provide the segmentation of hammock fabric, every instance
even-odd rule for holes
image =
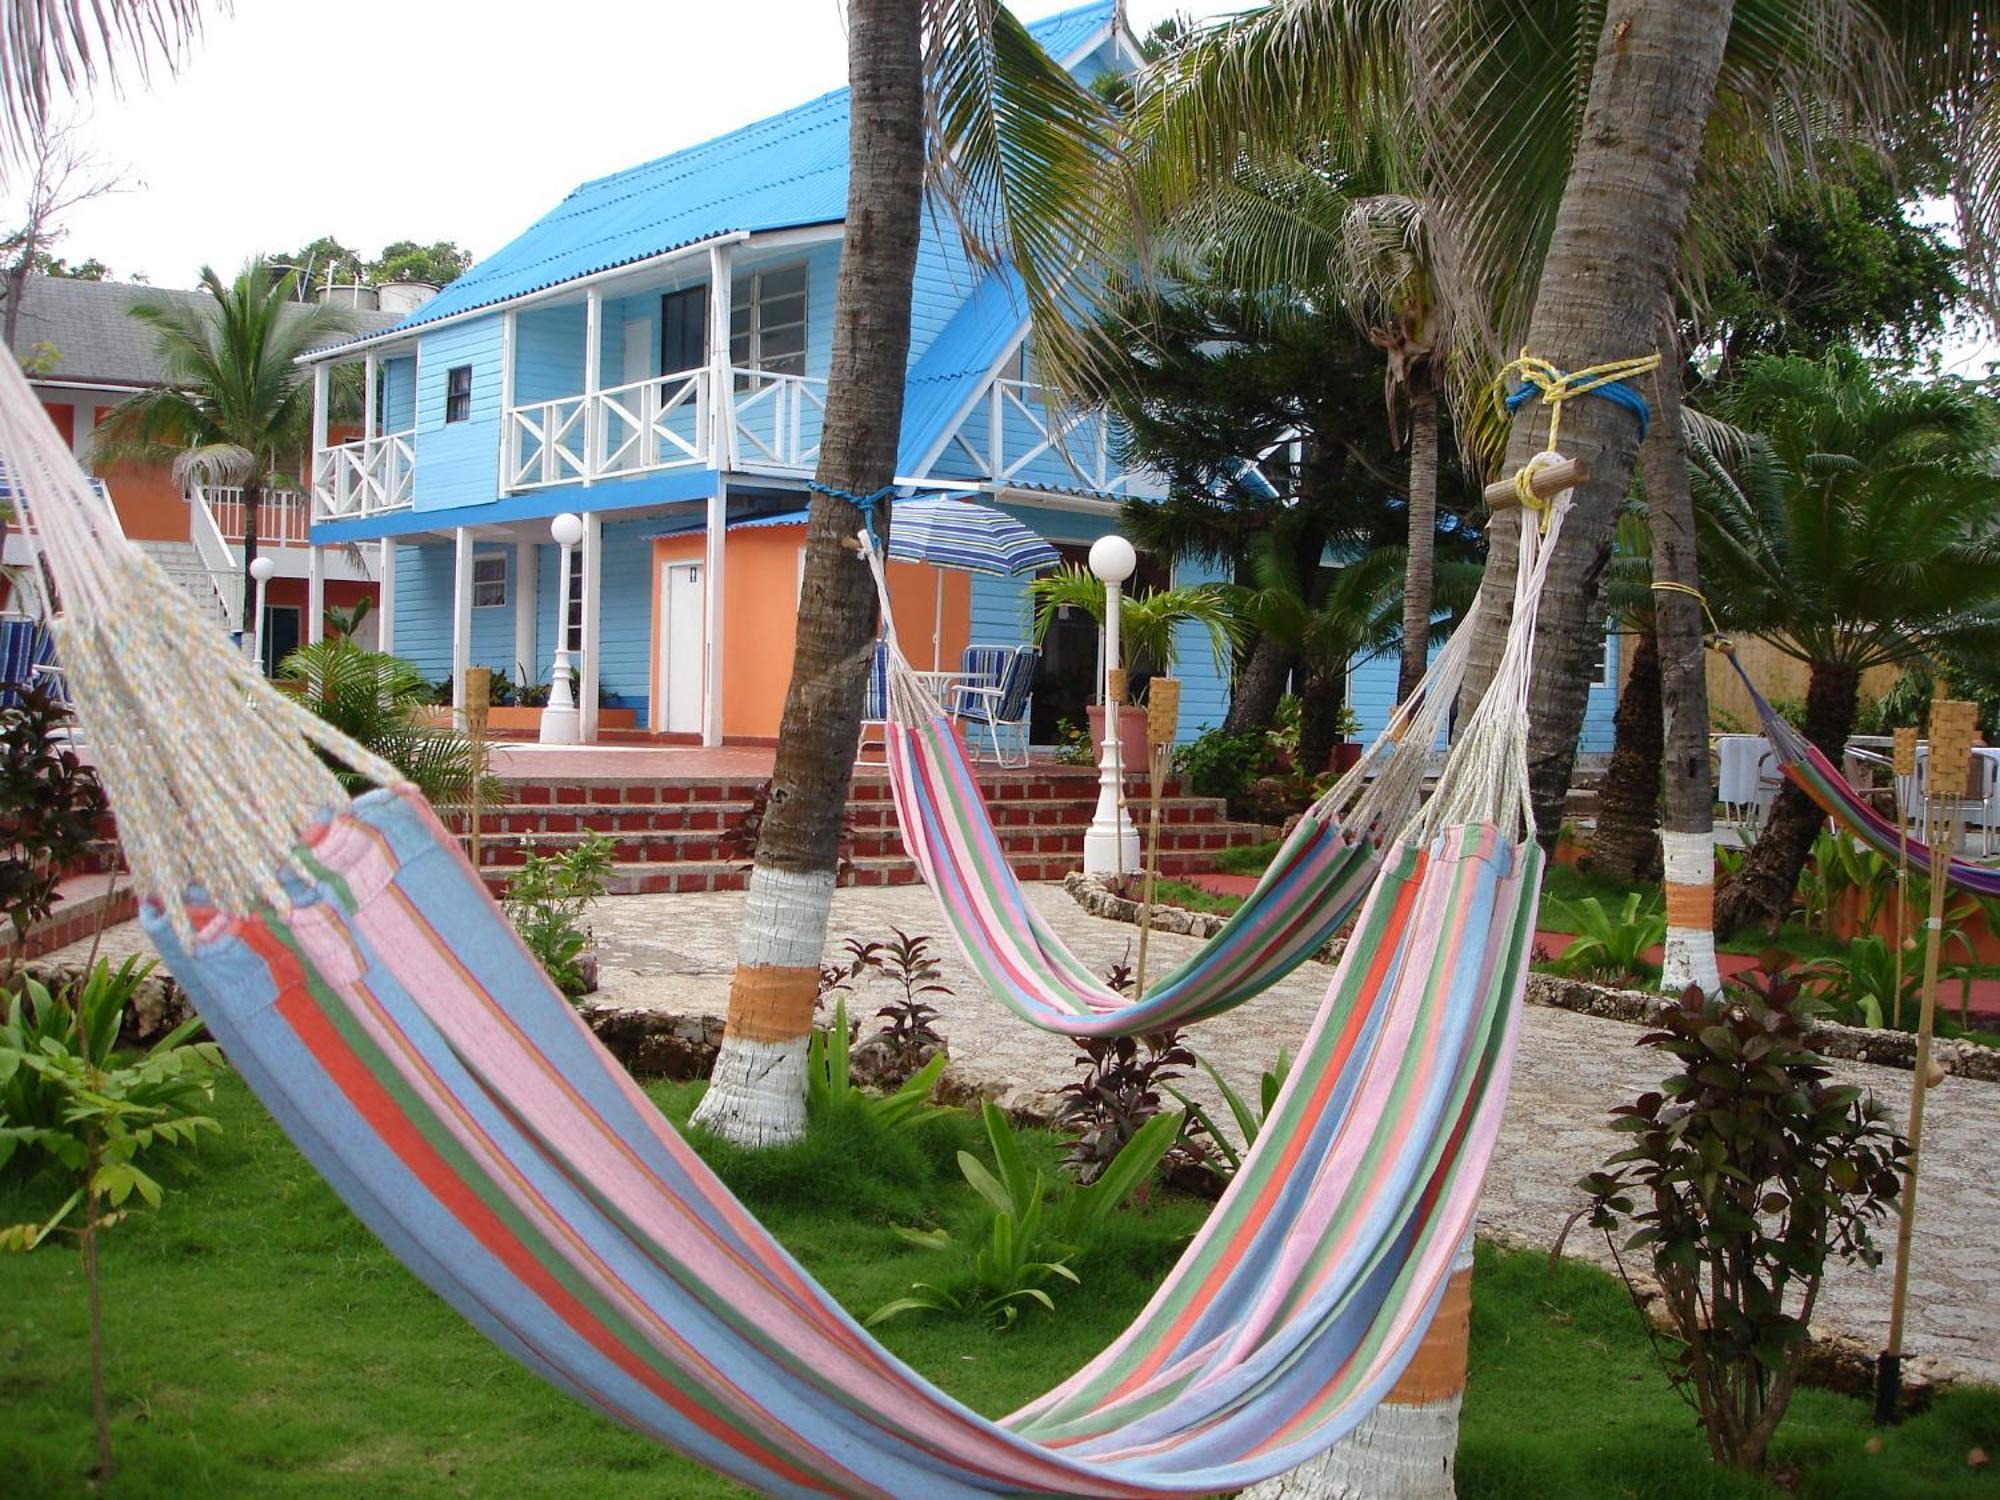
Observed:
[[[1438,1307],[1500,1125],[1538,893],[1539,855],[1524,834],[1526,667],[1547,556],[1526,536],[1506,652],[1414,834],[1394,845],[1287,1085],[1226,1196],[1138,1320],[1104,1354],[1041,1400],[999,1423],[979,1418],[876,1345],[746,1212],[602,1047],[524,948],[449,834],[389,766],[271,688],[147,558],[91,527],[88,484],[12,361],[0,361],[0,447],[66,601],[57,637],[121,827],[149,933],[248,1083],[345,1201],[422,1279],[509,1352],[570,1395],[767,1494],[784,1496],[1189,1495],[1234,1489],[1295,1466],[1353,1429],[1400,1377]],[[350,798],[321,753],[383,785]]]
[[[1789,779],[1810,797],[1823,811],[1876,852],[1894,859],[1899,855],[1899,829],[1893,821],[1882,816],[1815,745],[1777,713],[1753,684],[1733,651],[1724,652],[1747,689],[1777,761]],[[2000,896],[2000,869],[1954,859],[1945,860],[1945,879],[1951,884],[1983,897]],[[1939,865],[1935,851],[1912,837],[1905,845],[1911,868],[1928,879]]]

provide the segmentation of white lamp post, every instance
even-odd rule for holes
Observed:
[[[551,675],[550,696],[541,718],[539,741],[544,744],[573,745],[580,742],[579,717],[572,686],[572,669],[568,647],[571,592],[571,556],[584,534],[584,524],[578,515],[565,512],[554,517],[550,524],[550,535],[560,548],[558,576],[557,643]]]
[[[1119,696],[1111,691],[1112,676],[1120,666],[1120,628],[1122,608],[1122,586],[1135,570],[1137,558],[1131,543],[1121,536],[1112,533],[1096,540],[1089,553],[1090,571],[1106,586],[1104,673],[1101,683],[1105,709],[1098,803],[1084,841],[1084,872],[1089,875],[1122,874],[1139,868],[1139,839],[1137,829],[1125,815],[1122,796],[1123,767],[1119,731]]]
[[[267,586],[275,571],[275,565],[268,556],[258,556],[249,563],[249,573],[255,584],[254,607],[250,637],[250,655],[260,670],[264,670],[262,654]]]

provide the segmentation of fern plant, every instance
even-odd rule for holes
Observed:
[[[475,747],[465,736],[430,720],[431,685],[413,665],[393,655],[367,650],[338,635],[294,651],[278,666],[279,679],[295,685],[302,701],[327,723],[395,766],[430,802],[449,805],[466,804],[483,772]],[[335,762],[332,767],[350,791],[366,790],[367,781]],[[485,782],[480,790],[489,797],[497,792],[497,783]]]

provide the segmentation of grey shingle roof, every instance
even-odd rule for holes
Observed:
[[[29,278],[13,345],[16,356],[25,357],[43,342],[55,348],[55,362],[42,374],[52,380],[119,386],[143,386],[163,383],[148,327],[128,314],[131,307],[143,299],[206,299],[203,293],[124,283],[38,277]],[[356,332],[370,332],[395,324],[401,313],[353,312]]]

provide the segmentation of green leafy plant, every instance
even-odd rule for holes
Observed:
[[[0,686],[13,700],[0,709],[0,906],[12,929],[10,951],[19,951],[30,926],[49,917],[57,900],[57,888],[68,867],[89,850],[108,807],[95,770],[78,756],[62,733],[71,720],[70,712],[40,681]]]
[[[521,939],[559,989],[573,998],[588,993],[595,985],[583,962],[590,935],[582,920],[590,905],[603,895],[612,866],[614,845],[608,837],[592,832],[562,854],[547,856],[530,855],[507,885],[502,904]]]
[[[365,594],[352,605],[345,607],[328,605],[324,614],[325,623],[330,633],[349,638],[355,636],[374,609],[374,598]]]
[[[1170,676],[1179,660],[1179,632],[1182,625],[1194,626],[1208,638],[1218,675],[1226,676],[1237,645],[1246,629],[1225,588],[1214,583],[1121,593],[1120,629],[1127,661],[1137,669]],[[1106,588],[1086,568],[1074,565],[1039,576],[1028,585],[1035,606],[1033,625],[1035,641],[1041,644],[1060,611],[1078,609],[1102,627],[1106,608]]]
[[[1058,763],[1073,766],[1088,766],[1096,764],[1098,752],[1091,742],[1086,725],[1071,717],[1060,721],[1056,729],[1057,746],[1055,754]]]
[[[1235,734],[1210,728],[1175,750],[1173,764],[1176,775],[1184,778],[1195,795],[1235,800],[1245,795],[1265,761],[1267,750],[1266,737],[1258,732]]]
[[[1079,1183],[1091,1183],[1163,1107],[1162,1091],[1196,1061],[1194,1054],[1180,1043],[1179,1029],[1168,1029],[1136,1036],[1073,1038],[1079,1054],[1073,1062],[1085,1072],[1062,1088],[1057,1122],[1078,1132],[1063,1163]]]
[[[295,684],[303,702],[330,725],[391,763],[432,802],[451,805],[469,803],[475,782],[484,776],[476,748],[465,735],[431,721],[431,686],[412,664],[392,655],[367,650],[338,635],[297,649],[278,666],[279,679]],[[353,791],[365,789],[365,780],[335,763],[335,771]],[[489,797],[497,791],[497,784],[487,782],[481,792]]]
[[[1195,1053],[1196,1060],[1221,1095],[1235,1125],[1245,1152],[1254,1146],[1289,1075],[1292,1061],[1288,1050],[1281,1047],[1274,1067],[1259,1075],[1256,1109],[1207,1059]],[[1192,1123],[1190,1134],[1198,1133],[1207,1139],[1226,1166],[1218,1169],[1223,1176],[1232,1176],[1241,1166],[1242,1154],[1205,1108],[1178,1089],[1168,1090],[1181,1103]]]
[[[846,946],[850,956],[849,977],[872,971],[899,987],[900,996],[875,1012],[886,1024],[875,1034],[886,1046],[892,1069],[906,1074],[946,1048],[945,1038],[934,1027],[940,1013],[923,997],[954,993],[945,983],[928,935],[910,935],[892,926],[892,942],[848,940]]]
[[[814,1112],[860,1107],[889,1130],[907,1129],[948,1112],[929,1100],[950,1059],[940,1050],[893,1092],[880,1096],[856,1087],[852,1080],[852,1032],[843,995],[836,999],[834,1025],[813,1031],[808,1044],[807,1073],[808,1110]]]
[[[115,972],[100,961],[76,990],[54,994],[28,980],[12,1000],[6,1032],[0,1035],[0,1092],[10,1111],[0,1126],[0,1167],[23,1149],[45,1157],[72,1189],[46,1220],[0,1227],[0,1251],[31,1252],[56,1235],[70,1236],[78,1245],[89,1304],[92,1396],[99,1479],[109,1477],[112,1462],[99,1275],[100,1236],[127,1216],[132,1198],[156,1210],[163,1200],[160,1165],[186,1171],[188,1149],[202,1133],[220,1128],[209,1113],[222,1054],[212,1043],[192,1041],[201,1023],[190,1019],[137,1058],[125,1059],[115,1050],[126,1003],[144,970],[129,962]]]
[[[1636,892],[1628,893],[1615,915],[1597,896],[1587,896],[1573,902],[1559,901],[1555,903],[1576,934],[1569,947],[1550,965],[1555,971],[1609,982],[1646,980],[1654,971],[1643,955],[1664,942],[1667,922],[1663,911]]]
[[[1694,1408],[1716,1462],[1758,1471],[1804,1366],[1812,1317],[1830,1258],[1879,1263],[1870,1232],[1896,1202],[1906,1145],[1887,1125],[1879,1105],[1856,1088],[1835,1084],[1804,1040],[1809,1005],[1796,978],[1777,975],[1712,1001],[1692,986],[1658,1029],[1639,1038],[1676,1062],[1660,1087],[1613,1111],[1612,1127],[1633,1142],[1580,1182],[1591,1226],[1603,1232],[1620,1273],[1634,1286],[1624,1257],[1644,1251],[1679,1342],[1656,1345],[1671,1384]]]

